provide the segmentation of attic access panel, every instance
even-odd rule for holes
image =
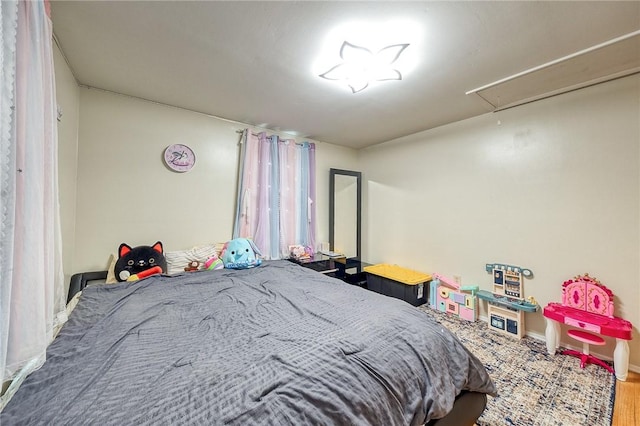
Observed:
[[[640,30],[631,33],[542,65],[470,91],[465,94],[476,94],[494,107],[494,112],[563,93],[640,72]]]

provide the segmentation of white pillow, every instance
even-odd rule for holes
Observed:
[[[111,254],[109,260],[108,264],[109,264],[106,278],[105,283],[109,284],[118,283],[118,281],[115,276],[115,272],[114,272],[116,261],[117,263],[118,258],[115,254]]]
[[[196,261],[200,263],[200,269],[202,269],[206,260],[207,260],[215,255],[219,257],[221,251],[224,243],[218,243],[216,244],[211,244],[194,247],[188,250],[166,252],[164,253],[167,263],[167,273],[171,275],[184,272],[184,268],[188,266],[190,262]]]

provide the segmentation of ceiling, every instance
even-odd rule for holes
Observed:
[[[476,94],[466,92],[630,33],[640,30],[640,1],[531,2],[405,2],[299,1],[295,2],[203,1],[52,1],[52,6],[53,30],[58,43],[79,84],[124,94],[302,137],[355,148],[365,147],[499,109]],[[380,81],[355,94],[346,86],[317,76],[340,62],[339,50],[343,40],[333,39],[334,57],[318,63],[317,54],[328,45],[333,28],[355,22],[369,22],[393,43],[410,43],[394,65],[400,67],[402,60],[413,65],[400,81]],[[391,22],[401,21],[417,31],[406,36],[386,26]],[[570,73],[575,76],[592,65],[583,61]],[[632,44],[631,53],[640,56],[639,43]]]

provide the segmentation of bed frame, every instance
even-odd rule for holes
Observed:
[[[487,397],[484,393],[463,391],[457,396],[452,410],[444,418],[431,420],[424,426],[473,426],[485,409],[487,401]],[[79,292],[93,281],[105,281],[108,271],[94,271],[75,274],[71,277],[67,300],[67,303]]]
[[[107,275],[109,271],[95,271],[93,272],[87,272],[74,274],[71,278],[68,293],[67,302],[68,304],[76,294],[81,291],[87,286],[90,281],[102,281],[106,280]]]

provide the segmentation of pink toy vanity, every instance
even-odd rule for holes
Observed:
[[[578,276],[563,283],[563,298],[562,303],[550,303],[542,310],[546,321],[546,344],[549,354],[553,355],[559,347],[561,323],[571,327],[567,332],[569,336],[583,343],[583,353],[569,350],[562,353],[581,357],[581,368],[588,363],[598,364],[611,371],[610,366],[588,353],[588,344],[602,345],[606,342],[601,336],[612,337],[616,339],[616,345],[613,356],[615,375],[618,380],[625,381],[628,375],[629,349],[627,341],[632,340],[632,324],[628,321],[613,315],[614,310],[613,293],[597,280],[586,275]]]

